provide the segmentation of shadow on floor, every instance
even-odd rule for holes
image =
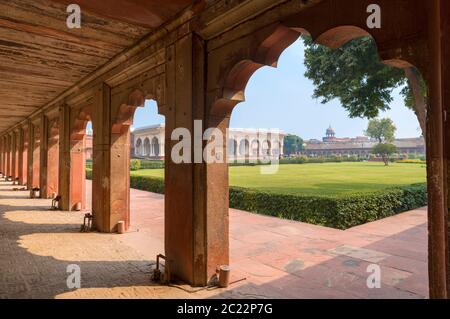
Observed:
[[[330,254],[327,240],[322,240],[320,248],[313,250],[301,244],[305,237],[299,238],[298,242],[286,243],[284,247],[292,252],[291,256],[286,255],[284,259],[277,255],[281,247],[269,242],[264,243],[232,262],[232,272],[234,280],[245,277],[249,279],[231,285],[228,290],[218,289],[193,294],[181,293],[177,290],[153,284],[150,280],[152,260],[144,258],[128,246],[121,243],[119,235],[94,233],[79,233],[83,213],[73,212],[47,211],[46,202],[50,208],[50,200],[28,200],[41,206],[25,205],[14,206],[5,203],[4,199],[23,202],[28,197],[19,194],[0,196],[0,298],[53,298],[61,295],[74,293],[73,297],[84,296],[67,287],[67,267],[73,263],[81,268],[81,290],[92,288],[108,288],[95,296],[101,298],[118,297],[110,294],[111,288],[133,288],[134,294],[118,295],[124,297],[139,297],[138,287],[148,287],[160,292],[146,295],[156,297],[262,298],[419,298],[427,296],[428,285],[426,255],[426,223],[363,246],[369,251],[366,260],[351,256],[351,251],[338,256]],[[381,288],[368,289],[367,284],[367,267],[374,262],[381,267]],[[379,261],[370,261],[374,250],[392,252]],[[0,189],[12,186],[0,181]],[[312,266],[307,263],[312,260],[317,260]],[[417,239],[414,243],[409,242],[411,238]]]

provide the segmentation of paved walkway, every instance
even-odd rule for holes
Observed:
[[[426,207],[343,231],[308,224],[252,214],[234,209],[230,209],[230,232],[232,280],[247,278],[224,289],[203,290],[194,292],[190,287],[171,287],[154,285],[150,280],[150,269],[157,253],[163,253],[163,196],[137,190],[131,191],[132,226],[129,232],[123,235],[78,232],[84,213],[49,211],[50,200],[27,199],[28,192],[12,190],[11,184],[1,181],[0,186],[0,298],[279,298],[428,298],[427,259],[427,240]],[[379,265],[381,270],[381,288],[367,289],[367,266],[373,263]],[[67,267],[71,264],[78,264],[81,270],[81,289],[71,289],[67,287]]]

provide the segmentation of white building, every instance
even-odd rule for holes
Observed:
[[[132,141],[134,144],[134,155],[132,152],[132,157],[145,158],[152,158],[157,159],[164,158],[165,155],[164,150],[165,124],[158,124],[137,128],[132,132],[133,136]]]
[[[228,130],[228,154],[230,159],[234,156],[235,159],[257,159],[263,156],[272,158],[283,155],[283,146],[285,133],[279,130],[247,129],[232,128]],[[132,157],[156,159],[163,159],[165,156],[164,148],[165,134],[165,124],[159,124],[136,128],[132,133],[132,137],[131,141],[134,148],[134,153],[132,148]]]

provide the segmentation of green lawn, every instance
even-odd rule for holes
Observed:
[[[393,186],[426,182],[426,170],[425,165],[417,164],[404,164],[394,163],[386,167],[382,163],[364,162],[350,163],[301,164],[288,164],[280,165],[277,173],[272,175],[260,175],[260,166],[244,166],[230,167],[230,185],[251,188],[278,193],[316,195],[337,195],[358,192],[371,192]],[[147,169],[131,172],[132,175],[138,175],[163,177],[164,173],[163,169]]]

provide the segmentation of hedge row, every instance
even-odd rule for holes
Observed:
[[[414,184],[406,186],[395,187],[368,194],[353,194],[342,196],[328,197],[296,195],[279,194],[237,187],[230,187],[229,196],[229,204],[231,208],[235,208],[255,213],[330,227],[341,229],[345,229],[427,205],[427,193],[426,184]],[[164,190],[164,179],[155,177],[131,176],[129,185],[133,188],[163,194]]]
[[[256,213],[294,220],[341,229],[345,229],[427,205],[427,197],[426,184],[415,184],[408,186],[396,187],[368,194],[354,194],[343,196],[329,197],[294,195],[277,194],[236,187],[230,187],[230,207],[236,208]]]
[[[130,187],[136,189],[162,194],[164,194],[164,180],[163,178],[143,176],[130,176]]]
[[[141,159],[140,162],[140,169],[163,169],[164,167],[164,161],[162,160],[149,160]]]
[[[418,159],[405,159],[403,160],[398,160],[397,163],[415,164],[421,164],[425,165],[426,163],[426,161]]]
[[[351,162],[356,162],[364,160],[365,158],[357,156],[358,155],[347,156],[332,155],[328,156],[324,156],[312,157],[303,156],[288,158],[284,158],[280,159],[280,164],[293,164],[314,163],[328,163]]]
[[[164,180],[163,178],[143,176],[136,176],[130,175],[130,187],[136,189],[162,194],[164,194]],[[92,169],[86,169],[86,179],[92,180]]]

